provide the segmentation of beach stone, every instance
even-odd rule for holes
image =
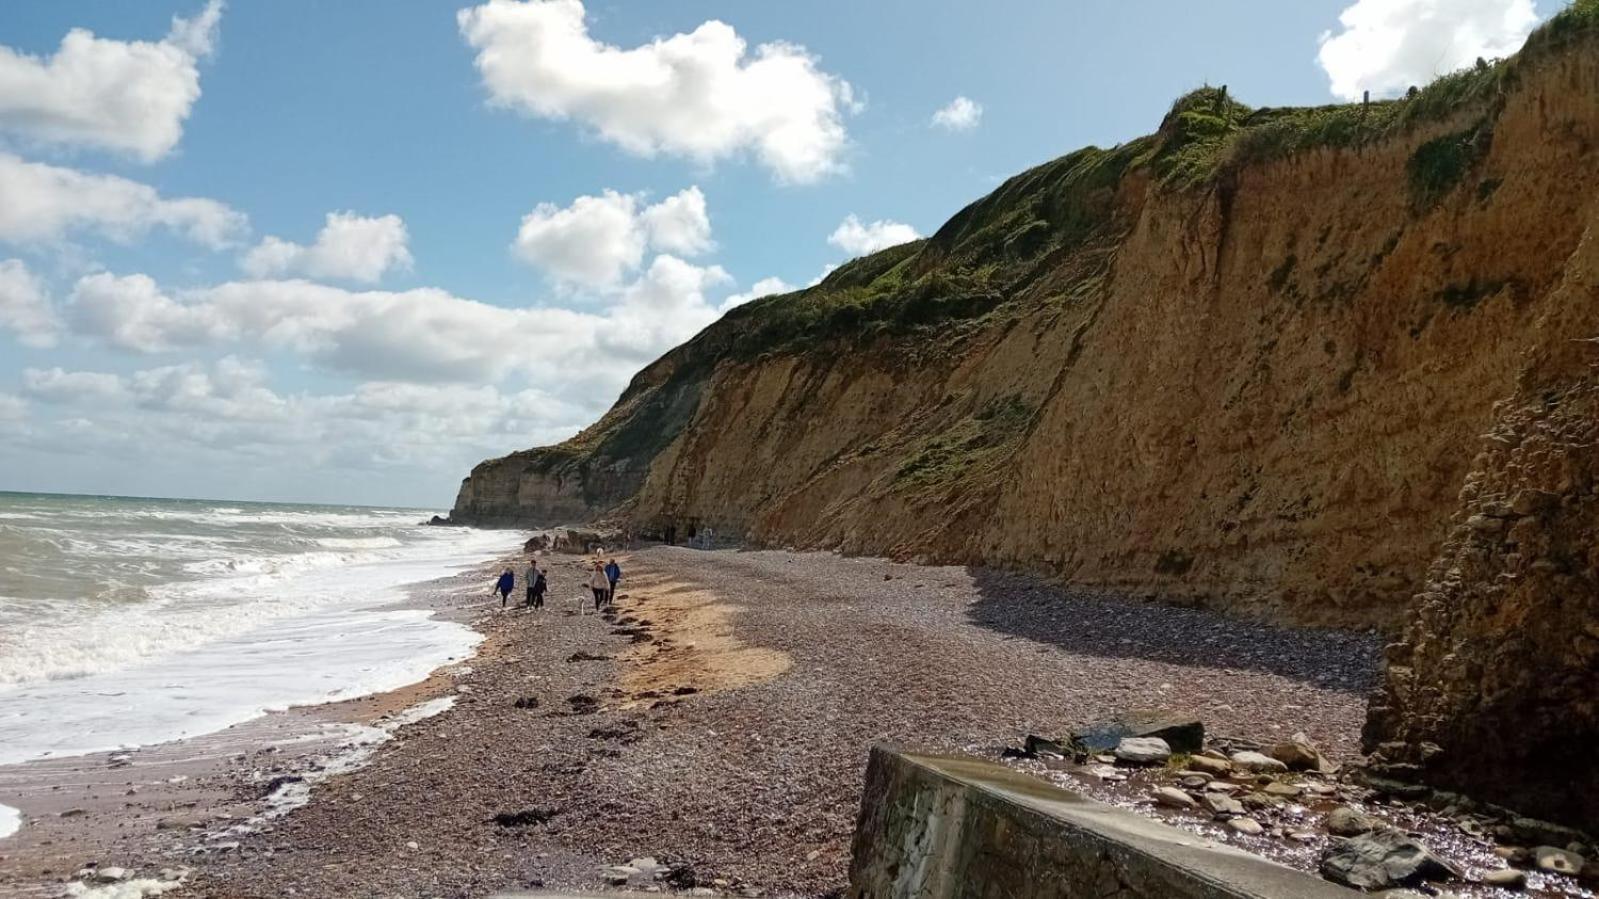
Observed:
[[[1287,765],[1278,760],[1256,751],[1243,751],[1232,754],[1230,761],[1234,768],[1241,771],[1257,773],[1286,773],[1288,769]]]
[[[1109,720],[1098,722],[1073,731],[1071,738],[1089,752],[1098,752],[1113,749],[1125,738],[1158,738],[1166,742],[1171,751],[1186,753],[1200,753],[1204,743],[1204,729],[1202,721],[1170,712],[1156,711],[1134,711]]]
[[[1247,835],[1259,835],[1264,832],[1263,826],[1253,818],[1245,817],[1235,817],[1227,820],[1227,825],[1235,831]]]
[[[1586,862],[1581,855],[1554,846],[1539,846],[1533,849],[1534,864],[1541,870],[1575,877],[1580,875]]]
[[[1462,874],[1451,865],[1431,853],[1425,846],[1396,831],[1378,831],[1354,837],[1334,837],[1321,859],[1319,869],[1323,877],[1336,883],[1362,890],[1379,890],[1418,885],[1422,882],[1459,879]]]
[[[1482,877],[1482,884],[1499,888],[1517,890],[1524,889],[1528,881],[1525,872],[1511,868],[1505,868],[1487,872]]]
[[[1232,766],[1228,760],[1214,758],[1208,755],[1193,755],[1188,761],[1188,767],[1196,771],[1216,776],[1225,776],[1231,772]]]
[[[1047,738],[1035,735],[1029,735],[1025,739],[1024,750],[1029,756],[1040,757],[1066,758],[1071,754],[1057,742]]]
[[[1171,787],[1156,787],[1151,792],[1157,804],[1180,809],[1192,809],[1197,807],[1196,801],[1184,791]]]
[[[1114,755],[1119,760],[1130,764],[1149,765],[1163,764],[1170,759],[1172,751],[1166,740],[1156,737],[1128,737],[1120,740],[1115,749]]]
[[[1358,836],[1378,829],[1381,825],[1380,820],[1362,813],[1348,806],[1339,806],[1329,813],[1326,820],[1326,829],[1333,835],[1344,837]]]
[[[1215,815],[1243,815],[1245,811],[1244,806],[1237,800],[1220,793],[1206,793],[1202,798],[1202,804]]]
[[[1289,770],[1329,772],[1334,768],[1324,757],[1304,733],[1296,733],[1289,741],[1281,742],[1272,746],[1266,754],[1275,759],[1284,763]]]
[[[1300,787],[1294,784],[1278,782],[1274,782],[1265,786],[1263,791],[1270,795],[1286,798],[1294,798],[1299,796],[1302,792]]]
[[[1202,789],[1210,783],[1211,779],[1208,775],[1197,775],[1191,774],[1179,777],[1179,783],[1182,787],[1190,789]]]

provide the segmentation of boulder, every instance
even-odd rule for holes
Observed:
[[[1165,740],[1157,737],[1128,737],[1120,740],[1115,747],[1115,758],[1125,763],[1141,765],[1163,765],[1171,756],[1172,750]]]
[[[1343,837],[1357,836],[1382,828],[1384,823],[1378,819],[1364,814],[1348,806],[1339,806],[1331,811],[1326,820],[1326,828],[1330,834]]]
[[[1215,776],[1225,776],[1231,772],[1232,768],[1231,763],[1225,759],[1218,759],[1203,755],[1194,755],[1189,760],[1188,767],[1193,770]]]
[[[1481,882],[1486,885],[1503,889],[1520,890],[1526,887],[1527,880],[1525,872],[1520,871],[1513,868],[1504,868],[1487,872],[1481,877]]]
[[[1224,794],[1211,792],[1204,795],[1202,799],[1203,805],[1215,815],[1243,815],[1245,811],[1244,806],[1237,800]]]
[[[1335,766],[1328,762],[1307,736],[1297,732],[1290,740],[1273,745],[1266,754],[1275,759],[1282,762],[1292,771],[1314,771],[1328,773],[1335,770]]]
[[[1257,773],[1286,773],[1288,769],[1287,765],[1276,759],[1255,751],[1242,751],[1233,754],[1230,759],[1232,766],[1238,770]]]
[[[1253,818],[1245,817],[1235,817],[1227,820],[1227,825],[1235,831],[1247,835],[1259,835],[1264,832],[1263,826]]]
[[[1129,713],[1108,721],[1098,722],[1074,731],[1071,737],[1088,752],[1101,752],[1114,749],[1122,739],[1130,737],[1151,737],[1163,739],[1173,752],[1198,753],[1203,747],[1205,730],[1201,721],[1167,712],[1149,711]]]
[[[1071,753],[1054,740],[1035,735],[1029,735],[1025,738],[1024,751],[1031,757],[1039,757],[1063,759],[1069,757]]]
[[[1173,808],[1184,809],[1193,809],[1197,807],[1196,801],[1184,791],[1171,787],[1157,787],[1150,791],[1157,804]]]
[[[1554,846],[1540,846],[1533,849],[1534,863],[1539,870],[1576,877],[1580,875],[1586,862],[1581,855]]]
[[[1461,878],[1461,872],[1429,851],[1425,846],[1396,831],[1382,830],[1354,837],[1334,837],[1320,860],[1320,873],[1328,880],[1360,890],[1381,890],[1418,885],[1425,881],[1439,881]]]

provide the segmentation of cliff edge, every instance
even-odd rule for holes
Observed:
[[[568,442],[480,463],[464,483],[451,518],[468,523],[526,524],[622,516],[643,530],[700,523],[745,540],[1045,570],[1067,580],[1289,622],[1374,627],[1403,633],[1369,731],[1373,747],[1435,779],[1593,826],[1599,781],[1571,785],[1549,768],[1510,774],[1492,758],[1535,757],[1599,739],[1599,613],[1594,565],[1572,540],[1593,530],[1592,446],[1582,430],[1599,321],[1599,2],[1582,0],[1537,31],[1517,56],[1450,75],[1396,102],[1256,110],[1208,87],[1179,99],[1154,134],[1111,149],[1087,148],[1019,175],[959,213],[930,238],[850,262],[812,289],[747,303],[640,373],[607,416]],[[1526,516],[1492,515],[1534,489],[1552,497]],[[1516,730],[1486,749],[1480,740],[1497,726]],[[1534,458],[1505,447],[1547,446]]]

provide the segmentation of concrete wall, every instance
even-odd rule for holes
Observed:
[[[1010,899],[1288,899],[1352,899],[1358,894],[1261,858],[1074,794],[1000,765],[973,759],[909,754],[879,747],[872,751],[854,849],[849,896],[861,899],[942,899],[946,897],[1006,897]]]

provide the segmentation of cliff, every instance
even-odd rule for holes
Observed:
[[[1583,0],[1540,29],[1517,57],[1448,76],[1400,101],[1319,108],[1251,109],[1212,88],[1181,98],[1153,135],[1110,149],[1089,148],[1021,174],[956,215],[931,238],[851,262],[813,289],[748,303],[640,373],[608,415],[570,442],[482,463],[463,484],[453,519],[497,524],[620,515],[646,529],[697,522],[746,540],[1046,570],[1067,580],[1297,623],[1373,626],[1406,633],[1373,725],[1373,739],[1458,760],[1500,715],[1550,682],[1546,715],[1587,689],[1587,710],[1561,739],[1599,737],[1592,706],[1597,628],[1592,566],[1556,531],[1532,555],[1473,531],[1481,505],[1532,487],[1574,499],[1557,521],[1591,529],[1593,505],[1582,477],[1592,446],[1568,449],[1582,462],[1521,465],[1482,441],[1577,426],[1528,410],[1590,378],[1570,348],[1599,335],[1594,245],[1599,178],[1599,3]],[[1508,632],[1518,635],[1490,666],[1509,678],[1475,704],[1455,701],[1485,669],[1466,666],[1450,647],[1486,648]],[[1429,768],[1457,785],[1480,784],[1492,759]],[[1573,800],[1599,809],[1599,790],[1590,781],[1581,797],[1531,805],[1569,818]],[[1532,627],[1557,604],[1560,628]],[[1483,717],[1468,728],[1444,720],[1463,712]],[[1559,571],[1522,571],[1550,554]],[[1448,701],[1427,688],[1450,682]]]

